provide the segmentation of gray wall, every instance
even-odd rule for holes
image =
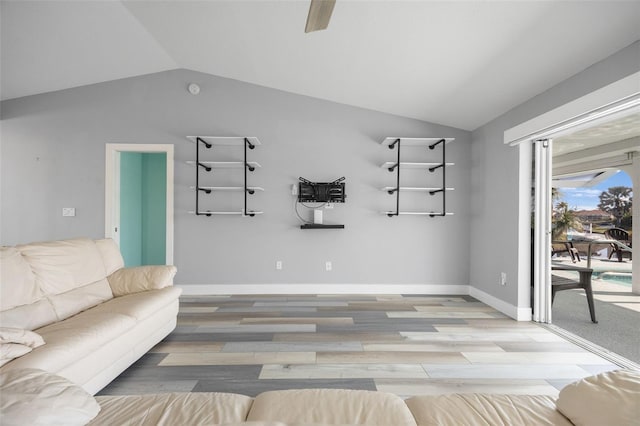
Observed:
[[[469,284],[470,132],[329,102],[185,70],[176,70],[2,102],[1,189],[2,209],[0,243],[5,245],[78,236],[102,237],[104,230],[104,171],[105,143],[166,143],[175,144],[175,262],[179,270],[177,284],[296,283]],[[259,137],[263,144],[249,155],[263,166],[249,180],[267,190],[252,197],[250,207],[266,212],[255,218],[225,217],[197,217],[186,212],[194,209],[194,169],[184,162],[194,158],[195,145],[185,140],[186,135],[246,135]],[[384,136],[407,136],[454,137],[458,140],[447,146],[449,159],[457,164],[449,170],[448,183],[457,189],[449,195],[449,206],[456,216],[444,218],[412,217],[389,218],[378,212],[393,208],[393,197],[378,189],[394,183],[394,175],[378,167],[381,162],[394,159],[395,152],[378,144]],[[300,230],[290,189],[300,175],[315,181],[331,180],[346,175],[347,203],[325,211],[325,222],[345,223],[345,230]],[[61,217],[61,207],[77,207],[76,218]],[[188,82],[197,82],[203,90],[194,97],[186,89]],[[418,176],[406,174],[408,184],[419,184]],[[429,159],[427,150],[416,150],[416,158]],[[323,271],[326,260],[333,261],[333,272]],[[283,260],[284,270],[275,271],[275,260]],[[425,202],[411,201],[410,207],[428,207]]]
[[[471,285],[478,289],[515,306],[526,307],[529,303],[526,297],[521,297],[518,305],[518,284],[515,279],[517,275],[518,245],[517,237],[518,227],[518,198],[519,148],[504,146],[504,131],[519,124],[594,91],[640,70],[640,41],[631,45],[515,108],[472,133],[471,208]],[[501,271],[507,272],[509,284],[503,287],[498,284]]]

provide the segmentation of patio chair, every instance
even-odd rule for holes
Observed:
[[[560,253],[567,252],[571,258],[573,263],[581,261],[578,249],[574,247],[573,242],[569,241],[552,241],[551,254],[553,256]],[[560,249],[558,249],[557,245],[561,245],[563,247]]]
[[[628,232],[622,229],[618,228],[611,228],[604,233],[606,239],[615,240],[619,241],[631,248],[631,243],[630,236]],[[622,263],[623,257],[623,253],[628,253],[631,261],[632,254],[629,250],[623,249],[617,245],[611,242],[610,246],[610,250],[608,258],[611,259],[614,253],[617,254],[618,261]]]
[[[583,289],[585,292],[587,302],[591,319],[593,323],[597,323],[596,317],[592,286],[592,281],[591,283],[593,269],[581,267],[573,265],[564,265],[556,264],[551,266],[552,271],[573,271],[578,272],[579,276],[578,280],[557,275],[552,273],[552,281],[551,285],[552,295],[552,306],[557,292],[560,291],[574,289]]]

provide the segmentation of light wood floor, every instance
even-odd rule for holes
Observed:
[[[405,397],[414,395],[459,392],[479,392],[556,395],[564,385],[582,377],[618,368],[609,362],[567,341],[535,323],[516,322],[468,296],[292,296],[222,296],[182,297],[177,329],[102,391],[101,395],[204,391],[231,392],[253,396],[267,390],[299,388],[343,388],[387,391]]]

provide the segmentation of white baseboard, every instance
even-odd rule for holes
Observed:
[[[508,303],[474,287],[470,287],[469,295],[488,305],[510,317],[518,321],[531,321],[532,317],[531,308],[521,308]]]
[[[183,295],[213,295],[282,294],[418,294],[441,295],[469,295],[469,285],[440,285],[416,284],[296,284],[175,284],[183,289]]]

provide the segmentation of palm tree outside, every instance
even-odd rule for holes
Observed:
[[[552,236],[554,240],[565,239],[569,230],[583,231],[583,226],[575,211],[570,209],[569,204],[563,201],[559,201],[556,205],[553,212],[552,221]]]
[[[621,227],[623,217],[630,215],[632,204],[632,189],[624,186],[614,186],[616,187],[611,187],[601,193],[599,197],[600,201],[598,208],[613,215],[616,219],[616,226]]]

